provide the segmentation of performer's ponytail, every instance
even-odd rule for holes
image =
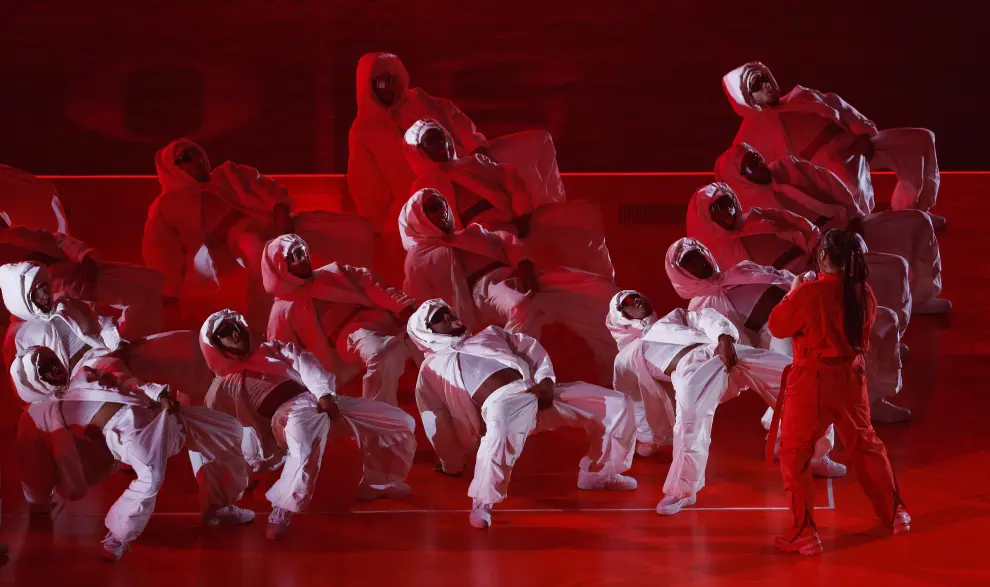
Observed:
[[[842,281],[844,319],[844,329],[848,343],[856,352],[863,352],[863,342],[866,306],[866,292],[865,283],[868,275],[868,271],[862,248],[859,241],[853,234],[837,229],[833,229],[826,232],[820,240],[819,249],[824,252],[833,266],[837,269]]]

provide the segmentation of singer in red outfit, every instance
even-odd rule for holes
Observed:
[[[856,469],[860,484],[871,500],[875,511],[885,525],[892,528],[895,535],[909,531],[911,519],[904,507],[884,445],[871,426],[865,375],[865,358],[877,305],[873,292],[866,283],[867,271],[860,242],[850,233],[833,229],[823,235],[815,253],[819,268],[819,277],[808,279],[809,273],[795,277],[791,290],[772,311],[768,325],[773,336],[780,338],[792,337],[794,361],[788,372],[779,404],[781,434],[779,455],[783,482],[793,517],[793,527],[787,536],[776,538],[776,546],[783,551],[812,555],[821,553],[822,547],[813,518],[814,488],[810,466],[815,440],[832,423]],[[772,427],[771,438],[777,438]]]

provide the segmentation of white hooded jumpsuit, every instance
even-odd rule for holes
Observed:
[[[476,504],[497,504],[505,499],[513,466],[519,457],[530,434],[562,427],[585,428],[589,438],[589,451],[579,464],[580,470],[604,476],[624,473],[630,468],[635,446],[635,425],[631,402],[623,393],[582,382],[559,384],[556,389],[552,407],[539,411],[537,396],[526,391],[544,379],[556,380],[550,358],[536,339],[522,334],[512,334],[498,327],[489,327],[474,335],[452,336],[435,334],[427,324],[434,313],[449,306],[441,300],[431,300],[423,303],[407,324],[409,337],[426,356],[417,382],[416,397],[426,434],[446,471],[460,470],[468,453],[477,451],[475,471],[468,493]],[[522,378],[494,391],[478,405],[472,396],[492,374],[507,368],[517,371]]]
[[[929,215],[917,210],[907,209],[870,213],[859,208],[853,195],[834,173],[805,160],[792,156],[770,163],[771,184],[757,184],[742,174],[745,154],[756,150],[744,143],[732,146],[717,159],[715,167],[716,180],[727,183],[735,192],[744,211],[754,207],[766,209],[782,209],[805,217],[823,231],[833,228],[845,229],[854,221],[861,222],[863,235],[870,253],[866,260],[873,274],[899,273],[894,261],[884,262],[877,254],[895,255],[905,259],[910,269],[911,296],[914,304],[920,305],[940,294],[942,286],[939,246]],[[892,278],[872,279],[870,284],[876,290],[875,284]],[[877,299],[885,299],[882,287]]]
[[[503,326],[511,333],[522,333],[537,338],[543,326],[559,322],[586,341],[591,349],[603,374],[603,381],[608,381],[615,352],[611,338],[602,326],[605,316],[604,305],[618,289],[610,281],[598,275],[565,267],[538,268],[539,292],[528,291],[515,274],[520,262],[530,258],[524,244],[510,233],[489,231],[475,224],[448,234],[434,224],[423,211],[423,200],[428,192],[445,200],[436,190],[420,190],[403,207],[399,220],[400,234],[406,251],[404,290],[417,299],[440,298],[450,304],[469,329],[476,330],[487,324]]]
[[[406,159],[402,135],[417,121],[426,118],[438,120],[453,136],[457,153],[472,154],[481,147],[496,161],[513,165],[517,169],[536,203],[564,202],[566,198],[557,165],[555,149],[549,133],[542,131],[529,131],[505,136],[490,141],[477,130],[473,122],[451,101],[431,96],[421,89],[409,87],[409,74],[398,57],[388,53],[367,53],[358,62],[356,78],[357,115],[349,131],[347,183],[349,191],[360,213],[371,220],[376,232],[395,232],[395,221],[402,206],[408,197],[415,177]],[[388,108],[379,101],[372,89],[372,79],[386,73],[392,75],[395,100]]]
[[[235,418],[203,407],[182,406],[176,414],[168,414],[156,403],[167,386],[134,380],[120,361],[104,358],[87,363],[97,372],[108,372],[114,375],[114,382],[100,381],[90,369],[78,371],[64,387],[56,387],[43,380],[38,372],[37,359],[40,347],[32,347],[16,357],[10,371],[17,393],[29,405],[19,427],[16,447],[22,471],[22,485],[26,499],[31,503],[47,503],[56,489],[64,499],[78,499],[108,472],[104,458],[81,455],[69,429],[86,429],[105,403],[121,404],[119,410],[108,420],[101,433],[114,460],[131,466],[137,476],[110,509],[104,521],[111,535],[124,544],[134,541],[144,529],[154,510],[157,495],[163,483],[167,461],[187,446],[195,477],[200,485],[201,508],[204,513],[230,505],[240,498],[249,481],[250,461],[257,460],[257,440],[252,431],[241,426]],[[97,468],[86,470],[91,463]]]
[[[733,143],[737,144],[745,142],[756,148],[770,162],[796,156],[834,172],[853,194],[860,209],[867,215],[874,210],[874,196],[870,170],[892,169],[898,180],[891,199],[892,208],[896,210],[915,209],[926,212],[935,206],[940,180],[933,132],[919,128],[902,128],[878,131],[875,124],[834,93],[824,93],[797,85],[774,105],[760,105],[754,99],[750,84],[758,78],[772,79],[769,69],[760,62],[750,62],[724,75],[722,83],[731,106],[743,119]],[[856,149],[856,141],[861,136],[867,137],[872,145],[872,157]]]
[[[316,357],[291,343],[267,342],[255,347],[248,357],[242,359],[228,353],[215,344],[215,331],[225,321],[236,321],[247,331],[247,324],[241,316],[227,309],[214,314],[204,323],[200,335],[201,350],[217,377],[207,397],[207,406],[237,417],[244,426],[255,428],[261,441],[263,468],[270,470],[282,466],[281,476],[265,495],[272,505],[293,512],[304,511],[312,498],[330,432],[350,432],[365,456],[362,485],[381,490],[401,484],[410,471],[416,450],[415,420],[400,409],[378,401],[335,395],[335,376],[325,370]],[[257,411],[270,393],[288,381],[299,387],[300,393],[282,404],[269,419]],[[325,395],[332,395],[341,412],[332,422],[327,414],[318,411],[318,400]]]
[[[345,378],[350,368],[366,367],[362,396],[397,406],[398,381],[410,356],[404,332],[398,316],[416,303],[400,290],[386,285],[367,269],[332,263],[315,270],[310,278],[304,279],[289,273],[285,257],[291,249],[307,244],[297,235],[284,235],[272,241],[265,248],[262,266],[264,286],[276,299],[268,323],[268,339],[294,343],[316,355],[325,368]]]
[[[655,314],[644,320],[631,320],[623,315],[619,306],[625,297],[638,292],[627,290],[615,295],[609,307],[608,325],[620,350],[615,362],[615,388],[644,403],[646,419],[655,443],[664,444],[673,441],[673,458],[663,489],[665,495],[680,497],[692,495],[704,488],[713,419],[718,405],[735,397],[745,388],[755,391],[771,406],[775,405],[783,370],[792,360],[786,355],[739,344],[739,333],[730,321],[710,307],[697,312],[676,309],[658,320]],[[728,372],[716,350],[720,335],[729,335],[736,343],[735,347],[739,362]],[[664,374],[669,365],[681,350],[692,345],[698,345],[682,357],[672,375]]]
[[[87,304],[69,296],[55,297],[52,312],[44,312],[31,301],[31,293],[39,283],[52,283],[48,268],[34,262],[23,262],[0,267],[0,286],[5,306],[18,320],[8,328],[3,347],[4,363],[9,368],[15,355],[33,346],[47,346],[65,354],[68,368],[74,371],[80,364],[95,357],[108,356],[122,360],[134,377],[142,381],[154,381],[169,385],[175,391],[185,393],[195,405],[201,404],[213,377],[199,351],[197,333],[190,331],[173,331],[156,334],[128,341],[123,340],[112,318],[97,315]]]

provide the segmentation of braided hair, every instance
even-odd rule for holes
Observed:
[[[863,352],[864,326],[867,294],[865,284],[868,274],[868,270],[860,242],[854,234],[838,229],[830,229],[822,235],[818,244],[818,250],[824,252],[831,263],[838,271],[842,282],[843,310],[844,329],[847,341],[856,352]]]

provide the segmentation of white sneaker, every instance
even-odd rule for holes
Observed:
[[[952,307],[951,301],[941,298],[932,298],[923,302],[913,304],[911,310],[913,314],[923,315],[940,314],[948,312]]]
[[[911,411],[909,409],[892,404],[884,399],[880,399],[870,404],[871,420],[875,422],[886,423],[900,423],[908,421],[911,415]]]
[[[638,484],[635,478],[618,474],[608,474],[588,472],[581,470],[578,477],[577,488],[584,490],[630,491],[637,489]]]
[[[678,514],[682,508],[696,504],[696,495],[692,494],[688,496],[680,498],[669,495],[664,497],[658,504],[656,510],[657,514],[666,516]]]
[[[127,550],[129,550],[129,544],[119,540],[109,532],[102,542],[102,551],[101,555],[104,560],[108,562],[115,562],[119,561]]]
[[[811,469],[813,476],[827,478],[837,478],[845,476],[847,472],[846,466],[842,464],[832,461],[827,455],[819,459],[811,461]]]
[[[653,456],[658,450],[658,445],[654,443],[648,443],[636,441],[636,448],[635,452],[636,456],[647,458]]]
[[[475,503],[469,517],[470,524],[476,528],[485,529],[492,525],[491,514],[492,504]]]
[[[898,535],[905,534],[910,532],[911,517],[903,506],[898,506],[895,512],[893,523],[893,535],[897,536]]]
[[[239,525],[251,523],[255,518],[255,512],[235,506],[232,504],[203,515],[203,523],[208,526],[213,526],[222,524],[227,525]]]
[[[403,482],[396,485],[392,485],[384,487],[376,487],[371,485],[361,484],[357,490],[357,499],[361,501],[372,501],[376,499],[383,498],[401,499],[407,497],[411,494],[411,489],[409,485]]]
[[[268,523],[266,529],[266,538],[270,540],[279,540],[284,538],[288,532],[293,512],[274,506],[268,518]]]

